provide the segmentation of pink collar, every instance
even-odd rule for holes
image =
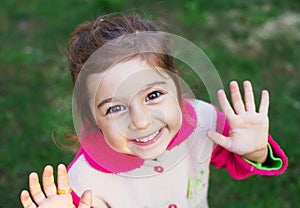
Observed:
[[[82,153],[91,166],[102,172],[109,173],[116,173],[127,172],[133,170],[142,166],[145,160],[141,158],[134,156],[120,153],[112,149],[105,141],[100,131],[97,132],[93,131],[88,134],[87,137],[81,140],[81,150],[78,154]],[[170,143],[167,148],[168,151],[177,146],[187,139],[191,134],[196,126],[197,122],[196,114],[192,105],[185,100],[183,100],[182,109],[182,123],[181,127],[175,136]]]

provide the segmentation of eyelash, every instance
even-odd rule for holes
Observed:
[[[126,107],[122,105],[116,105],[112,106],[107,110],[106,115],[112,113],[117,113],[118,112],[126,109]]]
[[[146,96],[146,97],[145,101],[148,102],[152,100],[158,99],[162,94],[163,96],[163,93],[159,91],[154,91],[150,93]],[[152,98],[149,97],[152,96]]]

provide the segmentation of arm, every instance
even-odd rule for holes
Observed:
[[[211,164],[216,168],[226,167],[229,173],[236,179],[241,179],[254,174],[267,175],[277,175],[282,173],[287,167],[287,158],[284,153],[268,133],[268,119],[267,115],[268,109],[268,94],[265,90],[262,94],[262,98],[259,112],[255,113],[255,107],[252,89],[250,82],[244,82],[245,100],[245,106],[242,101],[240,93],[236,83],[232,82],[230,85],[231,94],[234,110],[231,108],[224,92],[219,92],[218,96],[221,107],[225,114],[225,115],[216,110],[217,112],[217,132],[209,132],[208,136],[217,144],[212,155]]]
[[[69,185],[67,172],[65,165],[59,165],[58,168],[58,174],[57,172],[58,178],[57,182],[58,184],[57,188],[54,182],[53,169],[51,166],[46,166],[44,170],[42,178],[43,186],[43,191],[40,185],[38,175],[35,173],[31,173],[29,176],[29,181],[30,195],[27,190],[23,190],[20,197],[22,204],[24,208],[37,208],[35,207],[44,208],[58,208],[56,207],[65,208],[74,208],[72,197],[69,190],[71,190]],[[85,191],[81,197],[80,202],[78,208],[89,208],[92,204],[91,200],[92,196],[90,191]]]

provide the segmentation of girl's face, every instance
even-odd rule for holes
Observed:
[[[103,72],[95,74],[89,76],[88,81],[90,104],[96,123],[101,130],[108,145],[118,152],[137,156],[146,159],[152,159],[156,158],[165,151],[169,143],[178,131],[181,125],[182,117],[179,101],[177,97],[177,91],[174,82],[166,72],[162,69],[150,67],[147,63],[136,58],[125,62],[120,63]]]

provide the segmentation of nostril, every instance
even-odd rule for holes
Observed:
[[[148,108],[142,104],[137,104],[130,108],[129,109],[129,123],[131,127],[131,128],[140,129],[147,129],[151,126],[152,122],[151,123],[150,113]]]
[[[147,116],[149,115],[141,115],[139,116],[135,116],[135,117],[130,119],[130,124],[133,128],[138,129],[148,129],[151,125],[152,123],[149,117]]]
[[[135,128],[140,129],[146,129],[150,128],[152,123],[149,117],[145,115],[140,115],[142,116],[138,116],[132,119],[131,120],[130,124]]]

